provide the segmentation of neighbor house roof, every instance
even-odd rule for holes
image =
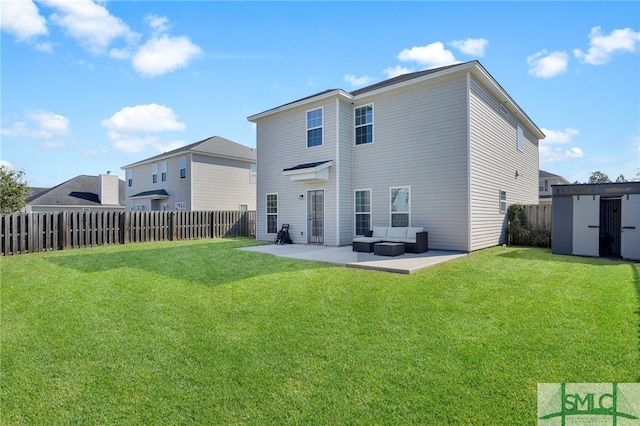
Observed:
[[[420,71],[405,74],[379,82],[351,92],[347,92],[340,89],[330,89],[315,94],[265,111],[248,117],[248,120],[254,122],[269,115],[305,104],[332,97],[342,97],[347,100],[356,101],[371,95],[427,80],[440,77],[459,72],[468,72],[474,75],[492,95],[496,97],[507,110],[522,117],[520,121],[539,139],[543,139],[545,135],[500,85],[477,60],[461,63]]]
[[[70,206],[74,205],[85,206],[93,206],[102,205],[99,198],[100,188],[100,176],[79,175],[52,188],[37,193],[31,196],[27,200],[27,204],[33,206]],[[125,189],[123,180],[119,179],[119,205],[123,206],[125,204],[124,199]]]
[[[156,162],[163,159],[173,157],[184,154],[193,153],[210,156],[252,162],[256,162],[257,157],[255,149],[246,146],[218,136],[214,136],[158,155],[122,167],[122,169],[130,168],[136,166]]]
[[[548,172],[541,170],[539,170],[539,177],[542,178],[557,178],[561,181],[563,181],[567,184],[569,184],[569,183],[564,177]]]

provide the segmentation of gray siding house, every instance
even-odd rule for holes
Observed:
[[[122,167],[125,172],[126,210],[256,210],[256,150],[217,136],[210,138]]]
[[[124,182],[115,175],[109,174],[102,174],[98,176],[86,175],[79,175],[52,188],[33,189],[27,201],[24,211],[28,213],[53,212],[70,211],[75,212],[82,211],[86,212],[103,211],[124,211]]]
[[[473,61],[403,75],[350,92],[337,89],[322,92],[248,117],[257,127],[258,174],[257,197],[257,240],[272,240],[282,224],[287,224],[294,243],[318,243],[333,246],[350,245],[353,238],[376,226],[423,226],[429,233],[429,248],[470,251],[501,244],[506,238],[506,208],[512,203],[533,204],[538,203],[538,141],[544,134],[484,68],[479,62]]]
[[[541,170],[539,172],[539,204],[543,205],[545,204],[550,205],[552,202],[552,185],[566,185],[570,183],[567,180],[561,176],[557,175]]]

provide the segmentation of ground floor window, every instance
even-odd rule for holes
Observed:
[[[187,209],[187,203],[185,202],[176,202],[175,205],[175,210],[180,211],[186,211]]]
[[[357,190],[354,197],[355,203],[355,235],[363,235],[371,229],[371,190]]]
[[[267,214],[267,233],[274,234],[278,232],[277,226],[278,226],[278,194],[267,194],[267,206],[266,210]]]
[[[410,223],[410,187],[392,187],[390,197],[391,227],[407,227]]]
[[[499,191],[499,212],[504,214],[507,210],[507,204],[506,191]]]

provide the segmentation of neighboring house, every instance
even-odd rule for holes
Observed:
[[[567,180],[561,176],[557,175],[541,170],[539,172],[539,204],[552,204],[552,196],[553,194],[551,186],[554,185],[566,185],[570,183]]]
[[[122,167],[125,171],[126,183],[126,210],[255,210],[256,200],[256,150],[220,137],[216,136]]]
[[[506,240],[506,209],[511,203],[534,204],[538,202],[538,142],[544,134],[477,60],[403,75],[351,92],[334,88],[248,117],[257,127],[258,173],[257,204],[257,240],[272,241],[282,224],[290,224],[289,233],[295,243],[321,243],[332,246],[349,245],[354,237],[375,226],[424,226],[429,233],[429,248],[471,251],[499,244]]]
[[[109,174],[102,174],[98,176],[80,175],[49,189],[35,188],[30,189],[30,195],[27,199],[27,203],[24,211],[27,213],[48,212],[73,211],[124,211],[124,182],[115,175]]]

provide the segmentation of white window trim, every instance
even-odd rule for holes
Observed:
[[[315,108],[305,111],[305,129],[306,127],[305,135],[306,145],[307,149],[319,147],[324,145],[324,107],[318,107],[320,108]],[[308,113],[317,110],[321,110],[321,115],[322,125],[310,128],[308,126],[308,120],[307,115]],[[314,130],[316,129],[322,129],[322,134],[321,141],[320,145],[309,146],[309,142],[308,135],[310,130]]]
[[[265,234],[270,235],[276,234],[278,231],[278,223],[279,217],[278,219],[279,211],[279,193],[267,193],[265,196]],[[276,213],[268,213],[268,199],[270,195],[276,195]],[[271,214],[276,216],[276,231],[273,233],[269,232],[269,222],[268,218]]]
[[[133,170],[127,170],[127,183],[128,187],[132,187],[133,185]]]
[[[499,213],[506,213],[507,211],[507,192],[502,190],[499,190]],[[504,201],[502,198],[502,194],[504,194]],[[503,205],[504,202],[504,207]]]
[[[411,186],[407,185],[403,186],[398,186],[390,187],[389,192],[389,227],[393,226],[392,225],[392,219],[394,212],[392,212],[392,191],[395,189],[408,189],[409,194],[408,207],[409,211],[405,214],[408,214],[408,226],[411,226],[412,222],[411,212],[412,210],[412,197]],[[395,215],[399,213],[404,214],[406,212],[395,212]]]
[[[256,184],[257,182],[257,164],[252,164],[254,163],[250,164],[250,176],[249,183],[252,184]]]
[[[185,157],[180,157],[179,160],[179,173],[180,179],[185,179],[187,176],[187,158]],[[181,164],[184,159],[184,171],[185,169],[184,177],[182,176],[182,172],[183,168]]]
[[[167,180],[167,162],[161,162],[160,173],[161,171],[161,181],[164,182]]]
[[[156,164],[152,164],[152,183],[157,183],[158,181],[158,165]]]
[[[354,106],[353,113],[353,125],[354,123],[353,131],[354,129],[353,136],[353,142],[354,146],[365,146],[374,144],[375,140],[375,124],[374,126],[375,118],[375,112],[374,103],[371,103],[358,106]],[[372,140],[370,143],[356,144],[356,127],[363,127],[364,125],[357,126],[355,123],[356,121],[356,110],[362,108],[366,107],[369,106],[372,108],[371,120],[372,132]]]
[[[353,204],[354,208],[354,235],[356,231],[357,217],[358,214],[369,214],[369,226],[371,231],[372,223],[372,208],[373,204],[372,193],[372,188],[365,188],[363,189],[358,189],[354,190]],[[359,192],[365,192],[365,191],[369,192],[369,212],[356,212],[356,193]]]
[[[522,127],[518,124],[517,125],[517,149],[522,152],[524,151],[524,131]]]

